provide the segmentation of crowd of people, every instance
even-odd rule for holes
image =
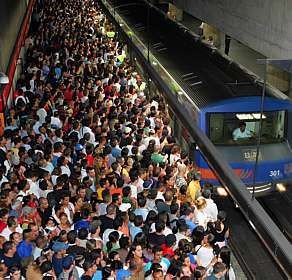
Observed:
[[[230,262],[230,250],[227,244],[229,230],[225,211],[219,211],[212,197],[212,189],[210,185],[201,186],[199,172],[175,139],[166,105],[162,96],[152,95],[129,58],[127,47],[123,42],[119,41],[114,27],[101,10],[96,0],[44,0],[37,1],[30,33],[25,42],[26,53],[24,71],[17,83],[13,106],[6,118],[6,126],[0,140],[0,279],[45,279],[75,280],[128,279],[191,279],[235,279]]]

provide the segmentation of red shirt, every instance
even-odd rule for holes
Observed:
[[[70,88],[69,86],[65,91],[64,94],[64,100],[67,101],[71,101],[73,97],[73,92]]]
[[[174,255],[174,250],[172,248],[168,247],[164,244],[161,245],[161,246],[163,250],[163,256],[167,258],[167,259],[171,259]]]
[[[2,221],[0,221],[0,234],[2,232],[7,225],[7,224]]]
[[[86,156],[86,159],[89,166],[93,166],[94,164],[94,156],[93,158],[92,154],[90,154]]]

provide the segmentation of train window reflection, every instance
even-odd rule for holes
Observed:
[[[260,112],[248,112],[246,113],[210,113],[208,117],[209,123],[209,137],[214,144],[219,145],[252,145],[256,144],[257,138],[259,133],[260,119]],[[266,144],[277,143],[284,141],[285,133],[285,111],[275,111],[271,112],[264,112],[262,119],[262,129],[261,142]]]

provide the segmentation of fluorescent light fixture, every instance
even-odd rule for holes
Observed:
[[[236,117],[240,120],[250,120],[254,119],[252,115],[253,114],[236,114]]]
[[[261,114],[259,113],[245,113],[241,114],[236,114],[236,117],[240,120],[260,120],[260,118]],[[266,117],[263,113],[262,118],[262,119],[266,119]]]
[[[259,113],[254,113],[251,115],[255,118],[253,119],[260,119],[261,117],[260,118],[261,114]],[[262,119],[266,119],[266,117],[263,113],[262,115]]]
[[[9,79],[7,75],[5,73],[1,72],[0,73],[0,84],[3,85],[9,84]]]

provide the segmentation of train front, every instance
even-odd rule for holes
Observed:
[[[204,114],[201,120],[201,126],[205,129],[206,133],[214,144],[230,164],[234,171],[242,180],[251,192],[255,188],[255,195],[263,195],[273,191],[285,191],[288,184],[292,182],[292,152],[291,148],[292,134],[292,127],[291,123],[292,111],[292,103],[288,100],[283,100],[267,97],[264,102],[264,109],[261,115],[260,109],[261,97],[241,97],[228,100],[209,106],[204,110]],[[208,169],[207,165],[201,157],[198,163],[201,169],[202,176],[202,180],[216,183],[216,179],[212,173]]]

